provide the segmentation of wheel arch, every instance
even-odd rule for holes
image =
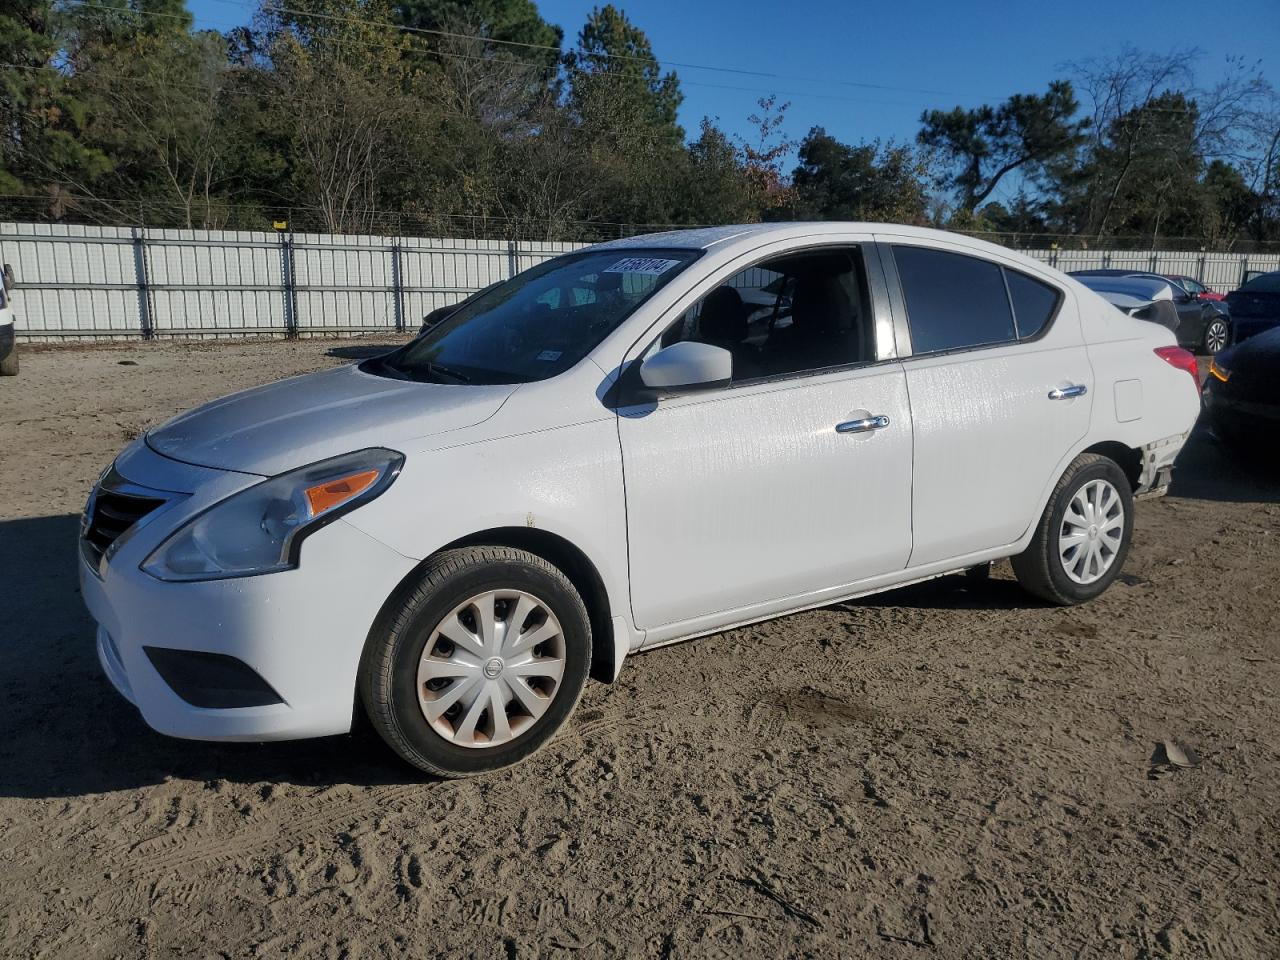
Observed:
[[[1046,507],[1056,485],[1078,456],[1088,453],[1098,454],[1116,462],[1130,483],[1132,493],[1138,493],[1143,483],[1143,454],[1141,450],[1130,446],[1122,441],[1105,440],[1094,442],[1090,445],[1073,449],[1063,457],[1052,476],[1045,485],[1037,501],[1037,509],[1034,517],[1018,539],[1011,546],[1014,553],[1022,552],[1030,542],[1039,519]]]
[[[441,546],[422,560],[404,576],[384,602],[371,629],[370,636],[375,636],[379,628],[398,607],[407,591],[411,590],[425,565],[442,551],[478,546],[498,546],[524,550],[539,556],[562,571],[577,590],[587,609],[592,632],[592,658],[591,677],[607,683],[612,682],[620,666],[614,640],[613,610],[607,589],[596,565],[580,548],[562,536],[543,529],[507,526],[491,528],[466,535]]]
[[[1137,492],[1141,484],[1143,468],[1142,452],[1119,441],[1101,441],[1087,447],[1076,454],[1094,453],[1114,461],[1125,474],[1131,485],[1131,492]]]

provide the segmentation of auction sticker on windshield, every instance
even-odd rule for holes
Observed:
[[[633,273],[657,276],[682,262],[677,260],[654,258],[627,258],[618,261],[603,271],[607,273]]]

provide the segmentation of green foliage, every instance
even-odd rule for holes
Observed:
[[[505,55],[552,69],[558,64],[563,36],[562,29],[544,21],[532,0],[399,0],[395,5],[395,19],[397,23],[418,30],[436,31],[480,37],[501,42],[500,49]]]
[[[60,49],[58,15],[50,0],[11,0],[0,13],[0,61],[10,65],[0,71],[0,194],[45,193],[48,199],[37,209],[44,216],[59,216],[66,212],[68,185],[90,183],[110,167],[110,160],[100,147],[89,140],[83,129],[88,110],[72,79],[52,65]]]
[[[957,192],[962,210],[973,211],[990,196],[1003,178],[1016,171],[1032,174],[1069,155],[1083,144],[1088,121],[1073,119],[1079,107],[1069,81],[1053,81],[1045,94],[1016,94],[997,107],[986,105],[968,110],[958,107],[950,111],[933,110],[922,113],[919,144],[937,150],[945,167],[940,184]]]
[[[799,146],[799,163],[792,176],[794,195],[793,215],[800,219],[875,221],[921,224],[925,219],[926,193],[921,162],[909,147],[874,143],[852,146],[840,142],[819,127],[813,127]]]
[[[564,53],[562,29],[543,19],[534,0],[294,0],[279,6],[264,0],[252,23],[223,35],[193,30],[185,0],[96,0],[90,5],[44,0],[9,0],[0,15],[0,108],[0,193],[30,198],[0,209],[0,216],[192,227],[263,227],[280,218],[303,230],[590,239],[664,226],[787,218],[922,222],[1024,238],[1047,232],[1115,238],[1182,236],[1225,245],[1244,237],[1280,240],[1280,103],[1264,80],[1244,66],[1210,90],[1193,87],[1188,56],[1153,57],[1132,51],[1075,68],[1094,115],[1082,118],[1071,82],[1055,80],[1043,94],[1018,94],[997,105],[924,113],[917,145],[840,141],[815,126],[798,145],[786,135],[787,104],[766,95],[747,119],[748,136],[730,136],[706,118],[690,141],[678,121],[683,97],[676,73],[664,69],[645,32],[613,4],[594,8]]]
[[[577,46],[566,58],[570,105],[586,123],[601,122],[614,129],[624,124],[633,124],[652,134],[667,134],[677,141],[684,137],[677,120],[678,109],[683,99],[676,73],[663,74],[646,35],[628,20],[623,12],[610,4],[593,10],[579,35]]]

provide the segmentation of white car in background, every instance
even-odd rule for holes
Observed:
[[[436,774],[465,775],[506,766],[536,751],[569,716],[589,675],[611,681],[628,653],[1009,558],[1022,585],[1051,604],[1075,604],[1098,596],[1119,573],[1132,539],[1135,494],[1161,489],[1200,407],[1194,360],[1164,328],[1129,318],[1065,275],[1008,249],[948,233],[891,225],[812,223],[740,226],[652,235],[592,246],[538,265],[474,299],[406,346],[379,358],[238,393],[174,418],[129,446],[104,473],[85,507],[80,574],[105,673],[156,730],[179,737],[260,741],[347,732],[358,708],[407,761]],[[769,285],[779,299],[767,326],[751,296]]]

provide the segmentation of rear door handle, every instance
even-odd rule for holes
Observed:
[[[887,427],[890,423],[889,417],[882,415],[877,415],[838,423],[835,427],[836,432],[843,434],[867,432]]]
[[[1087,385],[1081,384],[1074,384],[1066,387],[1053,389],[1049,391],[1048,398],[1052,400],[1059,400],[1072,398],[1085,395],[1088,391]]]

